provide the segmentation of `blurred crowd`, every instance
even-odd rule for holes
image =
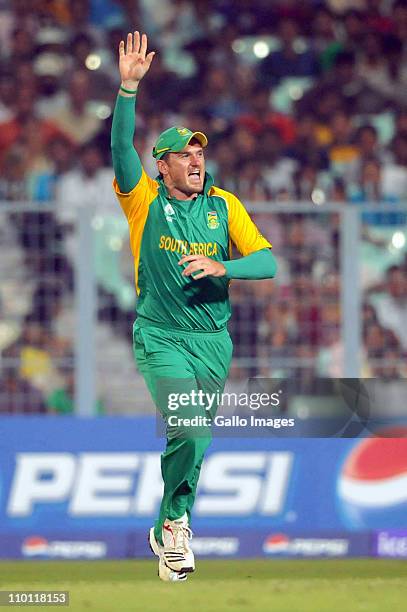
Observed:
[[[76,249],[74,227],[77,208],[95,202],[103,215],[118,211],[111,185],[110,128],[119,81],[117,66],[118,43],[131,28],[149,33],[149,48],[158,51],[138,94],[135,143],[148,174],[156,176],[151,150],[159,132],[176,123],[208,134],[207,167],[219,186],[236,193],[243,202],[306,202],[320,208],[327,202],[351,206],[367,203],[386,207],[386,212],[364,212],[364,238],[373,248],[377,239],[371,229],[406,227],[406,215],[394,206],[407,202],[407,1],[395,0],[145,0],[0,0],[0,205],[30,201],[43,205],[43,211],[7,212],[0,245],[5,250],[12,235],[19,250],[21,292],[30,287],[15,333],[4,326],[7,296],[0,291],[0,349],[3,363],[0,386],[0,411],[37,410],[68,413],[73,407],[72,359],[74,324],[66,314],[73,299],[73,255]],[[338,214],[265,213],[253,215],[263,232],[271,239],[281,267],[277,283],[232,283],[234,313],[231,325],[240,375],[341,375],[342,355],[340,298],[340,231]],[[365,291],[363,310],[364,375],[404,377],[407,348],[407,259],[400,258]],[[129,342],[133,312],[123,311],[114,295],[99,286],[99,321],[107,322]],[[10,249],[10,267],[16,268]]]

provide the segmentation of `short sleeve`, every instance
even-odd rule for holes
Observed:
[[[116,178],[113,181],[113,187],[120,204],[129,222],[133,219],[135,215],[143,209],[147,209],[157,195],[158,191],[158,183],[149,177],[143,169],[142,174],[140,179],[133,189],[128,193],[121,192],[118,184]]]
[[[245,256],[265,248],[271,248],[272,246],[269,241],[264,238],[255,224],[251,219],[245,208],[238,198],[231,194],[227,197],[228,211],[228,216],[229,234],[232,241],[236,246],[242,256]]]

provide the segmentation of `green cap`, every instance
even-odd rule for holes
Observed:
[[[159,159],[168,152],[179,152],[189,143],[192,138],[196,138],[200,143],[202,147],[206,147],[208,143],[208,140],[205,134],[201,132],[193,132],[187,128],[183,127],[177,127],[175,126],[163,131],[158,138],[155,146],[153,149],[152,154],[154,158]]]

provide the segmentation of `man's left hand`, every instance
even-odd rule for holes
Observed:
[[[178,263],[178,265],[182,265],[188,263],[187,267],[183,270],[182,274],[185,278],[191,276],[195,281],[208,276],[219,277],[225,276],[226,270],[223,264],[205,256],[201,255],[189,255],[187,256],[183,256]],[[194,275],[198,271],[200,272]]]

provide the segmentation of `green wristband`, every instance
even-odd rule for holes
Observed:
[[[120,85],[120,90],[128,94],[136,94],[137,92],[137,90],[129,90],[125,88]]]

